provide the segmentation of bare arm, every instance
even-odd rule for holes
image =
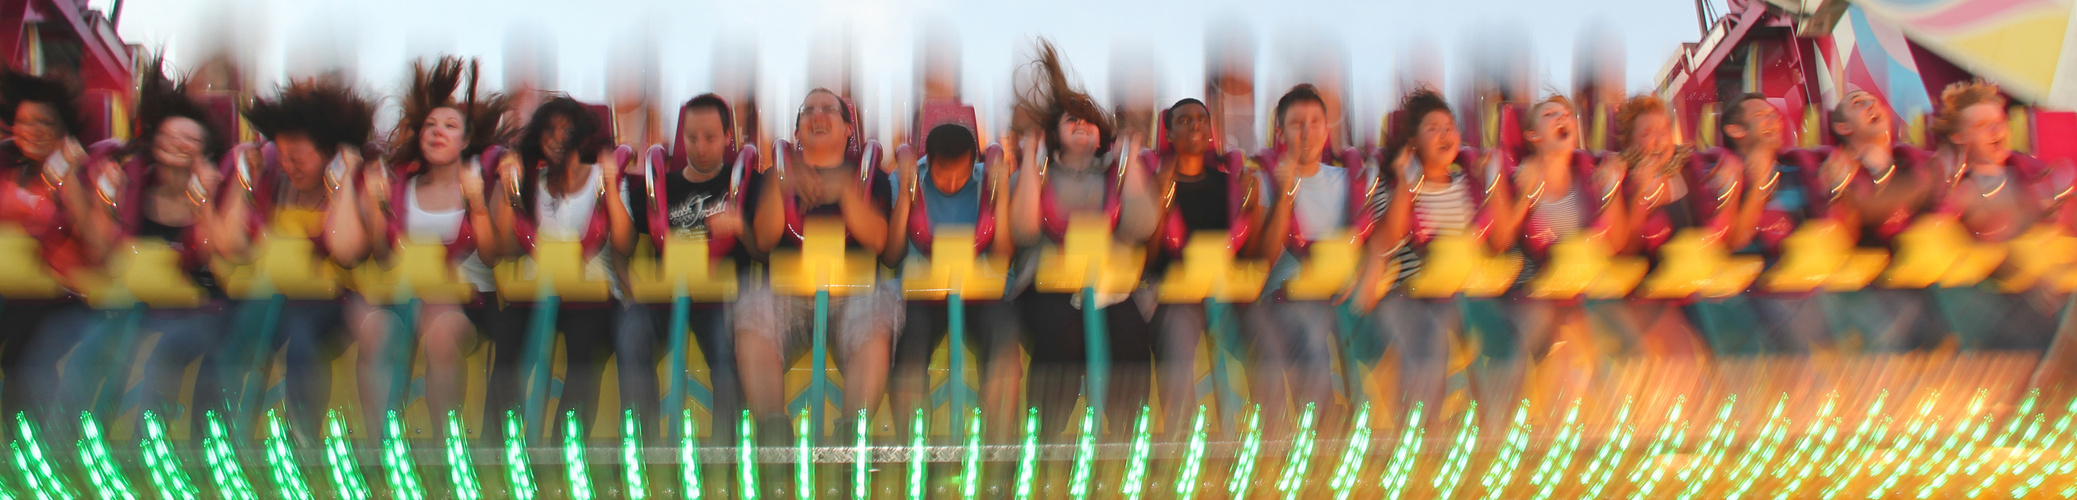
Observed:
[[[361,214],[363,206],[358,193],[358,183],[349,181],[340,182],[341,186],[326,201],[324,224],[326,251],[342,266],[354,266],[368,255],[368,233]],[[345,155],[345,160],[357,174],[364,169],[355,145],[340,146],[339,155]]]

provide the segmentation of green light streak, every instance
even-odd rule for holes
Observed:
[[[1029,408],[1024,422],[1024,436],[1021,445],[1018,471],[1016,500],[1030,500],[1033,490],[1033,484],[1036,479],[1036,444],[1039,425],[1039,416],[1037,408]]]
[[[1831,445],[1838,431],[1838,421],[1834,414],[1838,396],[1835,392],[1829,395],[1819,414],[1798,444],[1796,448],[1784,462],[1786,464],[1801,464],[1790,483],[1776,496],[1776,500],[1784,500],[1795,497],[1805,479],[1810,477],[1816,465],[1822,461],[1822,456]],[[1776,469],[1775,478],[1784,478],[1789,468]]]
[[[579,500],[591,500],[594,496],[594,490],[590,476],[587,462],[584,455],[583,432],[575,410],[568,410],[565,414],[566,429],[563,438],[563,452],[572,498]]]
[[[1443,464],[1441,473],[1436,475],[1432,487],[1438,491],[1436,498],[1452,498],[1456,488],[1462,483],[1464,474],[1468,466],[1471,453],[1476,445],[1476,441],[1479,430],[1476,424],[1477,404],[1474,400],[1465,411],[1464,419],[1457,432]]]
[[[534,480],[526,450],[526,431],[524,423],[516,411],[508,410],[505,415],[505,423],[504,454],[507,467],[507,486],[515,499],[533,499],[538,493],[538,488]]]
[[[389,410],[386,415],[386,435],[383,439],[382,461],[394,498],[405,500],[420,500],[426,497],[425,492],[409,456],[408,444],[405,439],[401,420],[396,410]]]
[[[980,409],[976,407],[971,409],[970,414],[967,419],[969,426],[964,461],[964,471],[962,479],[963,487],[962,491],[964,499],[971,500],[977,497],[978,491],[978,484],[977,480],[983,473],[980,467],[981,445],[981,436],[983,429],[983,421]]]
[[[702,496],[702,487],[699,466],[698,446],[696,434],[696,423],[691,409],[684,409],[681,416],[680,469],[683,488],[682,496],[686,500],[700,500]]]
[[[1531,485],[1539,488],[1535,498],[1548,500],[1555,491],[1556,486],[1563,482],[1560,476],[1570,467],[1580,440],[1581,431],[1576,424],[1581,400],[1575,399],[1570,406],[1562,422],[1558,435],[1539,464],[1531,479]]]
[[[810,409],[804,408],[796,421],[795,437],[796,441],[796,486],[797,494],[802,498],[814,498],[814,483],[812,454],[814,437],[811,428],[818,424],[810,415]],[[815,406],[820,406],[819,400]]]
[[[1763,469],[1772,462],[1776,453],[1784,439],[1787,422],[1782,417],[1789,397],[1785,392],[1773,408],[1766,423],[1761,429],[1758,440],[1742,454],[1733,468],[1733,473],[1727,480],[1734,485],[1726,497],[1732,499],[1742,498],[1760,476]]]
[[[1580,484],[1589,486],[1585,498],[1598,498],[1612,481],[1628,455],[1628,451],[1636,436],[1636,428],[1629,424],[1633,401],[1626,398],[1624,405],[1620,408],[1613,429],[1614,435],[1597,450],[1595,458],[1581,478]]]
[[[642,442],[642,435],[640,427],[640,420],[633,409],[623,409],[622,422],[622,446],[623,472],[628,498],[634,500],[646,500],[648,495],[644,462],[641,456]]]
[[[151,472],[151,477],[154,487],[160,491],[162,498],[198,498],[199,491],[185,472],[185,468],[169,444],[163,423],[155,412],[147,410],[143,413],[144,439],[141,444],[146,466]],[[61,488],[49,468],[48,464],[44,462],[38,474],[24,474],[32,489],[39,490],[39,496],[53,488]],[[40,461],[40,454],[33,435],[22,415],[18,413],[17,418],[26,440],[37,454],[36,458]],[[21,459],[21,449],[16,449],[17,461]],[[69,496],[69,494],[59,491],[60,496]]]
[[[1672,453],[1684,445],[1687,425],[1680,419],[1686,396],[1678,396],[1665,424],[1662,425],[1659,433],[1646,453],[1633,468],[1629,478],[1630,483],[1641,483],[1637,494],[1642,497],[1650,497],[1657,484],[1663,477],[1665,468],[1657,466],[1658,457]],[[1646,469],[1651,469],[1650,476],[1645,476]]]
[[[1185,457],[1177,475],[1180,479],[1177,484],[1178,490],[1176,498],[1180,500],[1191,500],[1196,492],[1206,450],[1207,437],[1205,432],[1207,408],[1200,404],[1193,420],[1192,429]]]
[[[865,500],[871,491],[869,479],[870,461],[870,454],[868,434],[869,424],[869,414],[867,410],[859,409],[855,423],[855,444],[854,459],[853,496],[854,500]]]
[[[1258,459],[1261,443],[1260,416],[1260,406],[1255,404],[1247,422],[1243,435],[1242,446],[1236,460],[1232,474],[1228,479],[1228,490],[1232,498],[1245,498],[1254,481],[1254,468]]]
[[[754,459],[756,448],[753,440],[756,435],[755,423],[751,413],[747,409],[742,411],[739,421],[738,468],[742,486],[741,493],[743,500],[754,500],[759,498],[760,488],[758,482],[757,463]]]
[[[330,434],[325,438],[325,454],[335,489],[341,497],[361,500],[373,497],[358,469],[358,465],[355,461],[346,429],[337,410],[330,410],[327,416],[327,426]]]
[[[1736,403],[1736,395],[1731,395],[1720,405],[1719,412],[1710,429],[1705,435],[1702,448],[1699,453],[1704,463],[1700,467],[1690,466],[1682,469],[1677,478],[1687,485],[1680,494],[1679,499],[1684,500],[1695,498],[1709,482],[1722,462],[1724,454],[1734,436],[1734,431],[1738,424],[1731,422],[1731,415]]]
[[[301,471],[301,467],[290,447],[285,424],[273,408],[267,411],[267,421],[269,433],[265,443],[266,455],[271,479],[278,493],[291,500],[312,500],[314,497]]]
[[[1530,402],[1525,399],[1519,404],[1501,448],[1489,466],[1481,481],[1481,486],[1487,491],[1487,498],[1500,498],[1508,485],[1512,483],[1512,476],[1519,464],[1522,456],[1527,447],[1530,428],[1528,417]]]
[[[209,468],[212,482],[220,496],[228,500],[245,500],[256,499],[257,495],[233,452],[227,428],[215,411],[207,411],[205,415],[207,431],[203,448],[205,463]],[[98,439],[98,429],[93,429],[94,439]],[[83,425],[91,425],[87,420],[83,414]],[[127,490],[128,486],[125,482],[122,489]],[[122,498],[132,498],[126,493]]]
[[[467,500],[474,500],[482,498],[482,486],[477,476],[468,452],[469,447],[461,419],[456,410],[448,410],[445,421],[447,432],[445,443],[445,453],[449,466],[449,475],[456,497]]]
[[[1361,468],[1371,440],[1371,432],[1369,425],[1370,405],[1366,401],[1357,410],[1354,421],[1344,445],[1344,452],[1331,480],[1331,486],[1335,491],[1337,500],[1347,500],[1352,493],[1357,480],[1357,474]]]
[[[1278,490],[1284,493],[1286,500],[1294,500],[1302,489],[1305,482],[1305,476],[1309,471],[1316,439],[1314,428],[1316,407],[1314,403],[1308,402],[1301,416],[1298,432],[1285,460],[1285,467],[1281,474],[1277,484]]]
[[[1383,483],[1386,499],[1395,500],[1403,493],[1414,466],[1424,438],[1425,431],[1422,422],[1425,403],[1415,402],[1406,425],[1402,430],[1398,445],[1393,451],[1391,460],[1387,465]]]
[[[908,497],[912,500],[921,500],[923,496],[926,465],[924,460],[926,452],[925,445],[925,434],[928,430],[925,411],[921,408],[917,408],[912,416],[911,425],[910,462],[908,466]]]
[[[90,483],[102,499],[117,498],[127,500],[133,500],[137,498],[109,451],[100,429],[90,413],[82,412],[80,418],[82,437],[77,444],[88,473]],[[227,492],[226,497],[240,499],[251,498],[249,490],[245,496],[234,496],[236,491]]]
[[[1073,472],[1070,487],[1070,496],[1077,500],[1085,500],[1091,491],[1090,484],[1093,473],[1094,447],[1096,436],[1097,417],[1093,405],[1086,406],[1080,425],[1080,433],[1077,441]]]

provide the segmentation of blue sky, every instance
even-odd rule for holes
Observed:
[[[445,52],[481,56],[488,75],[502,75],[508,41],[522,38],[553,49],[558,87],[586,100],[603,99],[609,66],[620,72],[641,64],[611,64],[613,52],[639,45],[654,47],[660,95],[669,103],[712,88],[716,53],[743,53],[716,47],[756,47],[761,91],[782,101],[798,98],[808,87],[809,54],[814,48],[848,46],[855,58],[864,106],[900,107],[911,86],[918,36],[932,26],[949,26],[958,39],[968,100],[985,103],[1007,99],[1009,76],[1037,36],[1052,38],[1083,83],[1097,96],[1106,96],[1115,53],[1148,55],[1125,65],[1157,76],[1156,96],[1164,101],[1201,95],[1206,32],[1215,25],[1245,25],[1256,47],[1259,90],[1281,89],[1292,83],[1291,54],[1319,51],[1297,47],[1335,47],[1346,56],[1351,105],[1360,114],[1378,113],[1396,96],[1395,75],[1417,53],[1441,66],[1445,86],[1459,85],[1473,42],[1493,41],[1527,50],[1538,87],[1569,88],[1573,55],[1582,35],[1609,37],[1623,52],[1625,80],[1631,91],[1645,90],[1679,43],[1700,38],[1693,2],[1682,0],[1498,0],[1295,2],[1049,0],[1041,2],[917,0],[786,0],[729,2],[644,0],[543,1],[431,0],[304,1],[300,0],[133,0],[126,3],[119,30],[128,41],[165,49],[179,66],[232,33],[252,54],[255,72],[267,81],[335,59],[345,59],[368,88],[394,95],[412,58]],[[104,10],[112,0],[94,0]]]

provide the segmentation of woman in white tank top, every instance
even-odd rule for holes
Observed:
[[[459,273],[480,291],[490,291],[489,269],[476,254],[479,237],[491,231],[480,164],[474,158],[504,134],[500,123],[508,104],[502,95],[474,96],[476,65],[448,56],[430,68],[419,62],[399,123],[394,127],[389,162],[395,170],[373,169],[366,180],[371,200],[363,208],[370,234],[371,256],[379,264],[390,257],[400,240],[445,246]],[[390,344],[410,341],[389,336],[396,319],[387,308],[371,305],[357,296],[348,302],[348,327],[360,345],[357,364],[364,422],[381,422],[390,408],[401,412],[407,399],[392,391],[410,384],[393,378],[411,372],[409,351]],[[466,385],[462,359],[472,324],[462,305],[426,303],[422,305],[414,328],[429,366],[425,373],[425,395],[438,433],[443,433],[445,414],[459,409]],[[457,101],[455,93],[466,76],[469,87]]]

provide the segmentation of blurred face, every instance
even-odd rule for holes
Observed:
[[[543,154],[553,161],[559,162],[568,157],[570,152],[566,143],[569,138],[573,126],[569,117],[558,114],[550,117],[548,126],[541,140]]]
[[[719,111],[709,107],[695,108],[685,115],[681,124],[683,135],[682,139],[687,147],[686,153],[692,168],[702,172],[709,172],[720,168],[728,141],[723,120]]]
[[[796,139],[804,148],[826,150],[830,148],[839,149],[846,147],[852,128],[846,120],[841,101],[835,96],[826,92],[814,92],[806,98],[801,109],[796,130]]]
[[[1425,163],[1431,161],[1438,163],[1453,161],[1461,143],[1461,138],[1453,116],[1446,111],[1436,110],[1430,112],[1421,119],[1412,142],[1416,153]],[[1428,166],[1440,167],[1445,165],[1436,164]]]
[[[1325,149],[1328,138],[1328,121],[1324,107],[1317,102],[1303,101],[1292,104],[1287,108],[1278,125],[1278,133],[1281,139],[1290,152],[1301,157],[1313,157],[1318,155]]]
[[[1085,155],[1092,154],[1098,149],[1101,138],[1101,130],[1095,123],[1087,120],[1082,117],[1069,113],[1062,116],[1056,126],[1055,133],[1063,153],[1071,155]]]
[[[203,156],[203,144],[206,139],[206,133],[202,126],[194,120],[184,117],[174,117],[163,120],[152,142],[152,158],[161,166],[175,168],[188,168],[206,160]]]
[[[419,146],[424,159],[428,164],[435,165],[451,164],[458,161],[465,142],[465,123],[461,114],[458,110],[448,107],[440,107],[431,111],[421,125],[419,133]]]
[[[1760,149],[1779,148],[1782,144],[1782,118],[1773,105],[1763,100],[1755,99],[1746,99],[1738,104],[1739,129],[1743,131],[1743,138],[1733,135],[1733,139],[1740,147]]]
[[[1870,93],[1857,91],[1850,94],[1847,100],[1834,118],[1835,131],[1852,143],[1887,145],[1892,141],[1891,117],[1888,108]]]
[[[324,168],[331,158],[321,152],[307,136],[296,132],[280,133],[274,140],[279,153],[278,160],[293,189],[305,191],[320,189],[323,185]]]
[[[2009,147],[2010,126],[2004,108],[1996,103],[1986,102],[1972,105],[1963,109],[1960,115],[1961,126],[1958,131],[1949,135],[1949,140],[1966,154],[1969,162],[1984,164],[2002,164],[2010,154]]]
[[[1575,114],[1569,106],[1555,102],[1546,102],[1535,107],[1531,114],[1534,124],[1527,139],[1536,145],[1539,150],[1549,149],[1554,150],[1571,150],[1578,144],[1577,139],[1578,124]]]
[[[44,103],[32,101],[24,101],[18,105],[15,112],[13,129],[17,145],[29,160],[40,162],[59,149],[65,136],[64,126],[54,107]]]
[[[1649,154],[1657,154],[1670,152],[1674,145],[1672,130],[1669,116],[1663,112],[1651,112],[1638,115],[1630,125],[1627,140],[1628,147]]]
[[[929,162],[933,172],[957,169],[963,167],[970,168],[973,164],[973,152],[969,152],[958,155],[950,156],[941,158],[936,156],[929,157]]]
[[[1210,149],[1211,137],[1209,111],[1201,104],[1186,104],[1170,110],[1167,139],[1173,144],[1179,154],[1188,155],[1199,155]]]

